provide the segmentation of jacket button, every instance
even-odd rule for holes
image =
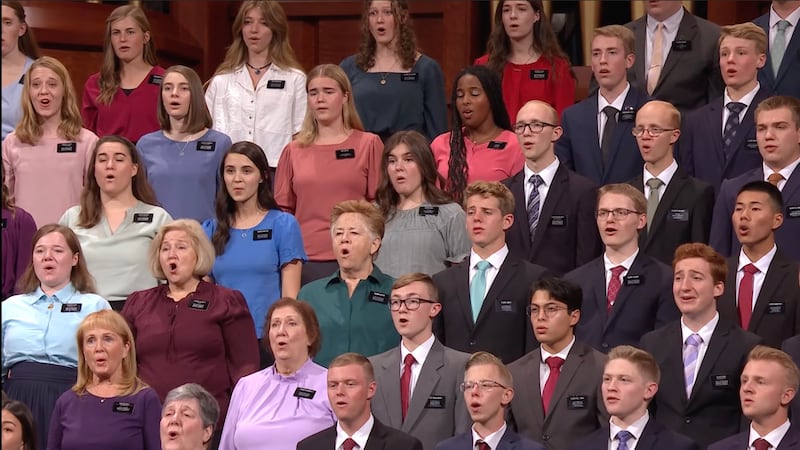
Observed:
[[[542,436],[543,441],[549,441],[550,437],[550,436],[545,434],[545,435]]]
[[[471,340],[470,342],[469,340],[469,346],[474,346],[476,345],[476,341],[475,340]]]
[[[609,346],[607,343],[602,343],[602,348],[606,349],[610,347]]]
[[[692,420],[690,417],[686,417],[684,420],[684,423],[689,424],[693,421]]]

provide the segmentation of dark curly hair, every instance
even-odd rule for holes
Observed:
[[[392,12],[397,29],[397,37],[396,53],[401,61],[404,70],[412,68],[415,64],[417,52],[417,44],[407,0],[391,0]],[[359,49],[355,59],[356,64],[359,69],[366,71],[373,67],[375,63],[375,55],[377,44],[370,31],[369,24],[369,14],[370,6],[373,0],[365,0],[361,20],[361,32],[362,38]]]

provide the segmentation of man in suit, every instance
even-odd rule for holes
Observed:
[[[800,34],[796,30],[800,24],[800,1],[782,0],[774,0],[769,12],[754,20],[755,24],[762,28],[769,37],[770,44],[765,66],[759,70],[759,82],[777,95],[785,95],[800,97],[800,79],[797,75],[800,71]]]
[[[632,86],[626,79],[626,71],[634,62],[633,36],[630,30],[620,25],[609,25],[595,30],[592,42],[592,71],[599,85],[599,90],[584,100],[566,109],[563,113],[562,125],[565,132],[555,144],[555,151],[560,163],[593,181],[597,185],[624,182],[634,177],[641,168],[642,161],[634,138],[631,134],[636,112],[649,98],[645,92]]]
[[[618,345],[636,345],[644,334],[678,318],[679,313],[670,295],[672,273],[668,266],[638,250],[639,232],[647,226],[646,211],[647,207],[644,195],[630,184],[611,184],[599,188],[597,207],[597,225],[605,246],[604,255],[568,273],[565,278],[580,285],[583,293],[583,305],[576,333],[577,337],[603,353]]]
[[[800,366],[800,334],[786,340],[782,345],[781,349],[790,356],[796,364]],[[796,421],[800,421],[800,394],[797,394],[794,399],[791,408],[791,417]]]
[[[757,450],[777,449],[784,450],[800,448],[800,427],[797,420],[789,421],[789,404],[796,397],[800,380],[800,371],[789,355],[777,349],[765,346],[758,346],[750,352],[747,363],[741,375],[741,386],[740,390],[741,406],[745,416],[752,421],[748,430],[712,444],[708,450],[736,450],[753,448]]]
[[[800,262],[800,220],[800,170],[796,170],[800,162],[800,99],[786,96],[775,96],[762,101],[756,109],[755,116],[757,130],[756,137],[763,162],[762,166],[737,177],[723,182],[715,205],[710,236],[710,245],[726,257],[736,255],[740,247],[732,226],[731,218],[739,190],[743,186],[752,181],[767,181],[775,185],[781,191],[784,207],[783,211],[784,223],[775,233],[776,244],[788,258],[795,262]]]
[[[425,450],[433,450],[436,444],[442,440],[468,430],[471,422],[466,407],[460,398],[462,394],[460,387],[469,355],[443,346],[432,334],[432,321],[441,311],[437,290],[430,277],[422,273],[413,273],[400,276],[393,285],[389,304],[394,324],[402,339],[400,346],[369,358],[375,370],[377,390],[371,402],[373,415],[381,422],[415,437],[421,441]]]
[[[526,161],[523,170],[503,182],[513,193],[515,200],[514,222],[506,234],[510,255],[547,267],[559,276],[598,256],[601,252],[600,241],[595,222],[594,213],[596,198],[596,185],[588,179],[570,170],[555,157],[554,144],[563,133],[556,110],[544,101],[532,100],[525,104],[518,113],[514,128]]]
[[[535,282],[529,308],[531,326],[541,346],[508,366],[514,379],[526,381],[518,384],[516,395],[511,401],[511,415],[518,431],[529,438],[543,442],[549,450],[565,450],[575,438],[593,432],[609,419],[600,397],[600,385],[605,356],[575,338],[574,329],[581,315],[582,296],[580,286],[565,280],[556,278],[546,278]]]
[[[635,38],[635,48],[636,60],[629,75],[632,85],[644,90],[657,99],[669,102],[674,105],[684,114],[689,111],[700,107],[722,94],[723,85],[719,70],[717,48],[720,29],[718,25],[693,15],[683,8],[681,1],[674,0],[644,1],[646,15],[625,25],[632,30]]]
[[[547,269],[510,255],[505,242],[505,232],[514,222],[514,195],[500,182],[476,182],[468,185],[464,195],[467,233],[472,243],[471,253],[468,260],[434,275],[433,279],[439,291],[442,310],[435,323],[435,335],[446,346],[463,352],[487,351],[498,356],[505,362],[514,361],[535,346],[535,341],[528,325],[525,310],[530,297],[529,288],[531,283],[548,274]]]
[[[495,356],[487,352],[477,352],[471,356],[467,363],[462,386],[465,401],[473,422],[471,432],[464,433],[440,442],[435,450],[463,450],[467,449],[488,450],[546,450],[541,445],[515,433],[509,428],[505,420],[505,411],[514,396],[513,378],[503,363]]]
[[[365,356],[355,353],[345,353],[333,359],[329,365],[327,376],[328,387],[327,392],[330,403],[337,420],[335,425],[309,436],[297,444],[297,450],[423,450],[422,444],[419,440],[393,428],[388,427],[375,419],[370,410],[370,402],[376,391],[376,384],[372,365]]]
[[[684,436],[669,430],[651,418],[648,412],[648,406],[656,394],[660,380],[660,370],[653,356],[645,351],[632,346],[616,346],[609,354],[603,375],[602,390],[603,402],[611,417],[609,424],[604,426],[583,439],[573,446],[573,450],[630,448],[634,446],[638,450],[699,450],[697,444]]]
[[[687,243],[675,250],[673,295],[682,315],[680,319],[642,337],[641,347],[655,357],[663,377],[652,406],[656,421],[666,427],[691,438],[704,449],[713,442],[740,432],[744,427],[738,395],[739,377],[750,350],[762,341],[759,337],[743,330],[735,324],[722,320],[716,310],[716,299],[723,293],[726,274],[726,260],[710,247],[700,243]]]
[[[675,249],[681,244],[689,242],[708,242],[714,199],[714,189],[708,184],[689,176],[677,163],[673,156],[673,148],[680,135],[680,113],[672,104],[658,100],[646,103],[637,113],[634,131],[640,151],[645,163],[641,174],[629,182],[647,197],[647,226],[639,235],[639,249],[666,264],[671,264]]]
[[[718,302],[720,318],[739,324],[743,328],[761,337],[766,345],[779,348],[784,340],[800,333],[800,286],[797,279],[798,265],[787,258],[775,244],[774,232],[783,223],[782,202],[780,191],[772,184],[762,181],[754,181],[743,186],[738,195],[732,219],[734,230],[742,247],[738,255],[731,257],[728,261],[727,289]]]
[[[723,180],[735,177],[761,166],[762,158],[758,151],[754,117],[756,106],[769,96],[768,88],[760,85],[757,79],[758,69],[764,65],[766,60],[767,37],[761,28],[751,23],[723,26],[720,41],[719,59],[723,78],[726,86],[723,95],[703,107],[688,114],[678,149],[680,164],[688,173],[712,185],[716,192]]]

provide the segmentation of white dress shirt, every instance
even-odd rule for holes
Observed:
[[[777,251],[777,246],[773,245],[772,249],[757,261],[751,261],[744,252],[744,250],[740,249],[739,261],[737,266],[735,291],[736,295],[736,301],[738,307],[739,291],[739,287],[744,275],[743,267],[752,263],[758,269],[757,273],[753,274],[753,286],[752,309],[754,309],[765,279],[767,271]]]
[[[788,431],[791,424],[788,418],[782,425],[772,430],[764,436],[760,436],[753,428],[751,423],[747,450],[755,450],[753,443],[756,439],[761,438],[766,440],[770,445],[769,449],[773,450],[777,449],[785,435]]]
[[[663,21],[664,38],[662,50],[662,75],[663,73],[663,66],[666,62],[670,50],[675,39],[676,39],[679,27],[684,15],[684,9],[680,8],[677,12]],[[648,72],[648,69],[651,65],[655,30],[659,21],[648,15],[646,21],[646,34],[645,57],[645,78]]]
[[[477,449],[477,441],[481,440],[487,444],[488,444],[491,450],[495,450],[498,448],[500,440],[501,440],[507,428],[507,424],[504,422],[501,428],[495,432],[494,432],[483,438],[476,432],[473,424],[472,431],[472,450]]]
[[[628,426],[625,430],[632,434],[633,437],[627,441],[628,450],[635,450],[643,432],[649,420],[649,414],[646,409],[644,415]],[[618,450],[619,444],[619,440],[615,440],[616,434],[624,429],[615,424],[612,419],[610,422],[610,433],[608,445],[608,450]]]
[[[488,294],[501,266],[509,253],[507,245],[504,245],[501,249],[491,255],[487,258],[485,260],[489,262],[491,266],[485,271],[486,283],[486,289],[485,294]],[[470,267],[469,278],[470,284],[477,271],[476,264],[483,259],[473,250],[471,250],[470,257]]]
[[[539,186],[539,212],[540,214],[543,206],[556,172],[559,166],[558,157],[553,162],[543,169],[538,173],[533,172],[526,164],[523,169],[524,173],[524,178],[523,183],[526,206],[527,208],[527,202],[530,197],[533,186],[532,184],[528,182],[531,176],[538,175],[542,178],[543,184]]]
[[[343,444],[346,439],[350,438],[354,440],[357,446],[356,449],[365,449],[366,444],[375,421],[373,416],[370,413],[368,420],[351,436],[346,433],[341,427],[337,420],[336,430],[337,432],[335,443],[335,450],[343,450]]]
[[[619,113],[622,109],[626,98],[630,89],[630,83],[626,83],[626,87],[619,96],[610,103],[598,92],[598,114],[597,118],[598,134],[599,138],[598,145],[601,146],[603,139],[603,130],[608,119],[603,110],[606,106],[611,106],[617,109],[617,121],[619,121]]]
[[[401,341],[401,356],[399,369],[401,377],[404,367],[404,362],[407,354],[412,354],[416,362],[411,366],[411,374],[410,387],[409,391],[413,398],[413,392],[421,371],[421,369],[435,341],[435,337],[432,334],[428,339],[413,351],[408,351]]]
[[[703,359],[707,350],[714,331],[719,321],[719,314],[715,313],[714,317],[698,331],[696,333],[703,339],[698,348],[698,353],[695,366],[694,379],[694,385],[695,387],[698,383],[697,375],[702,364]],[[682,353],[687,339],[690,335],[695,333],[685,325],[683,318],[681,318],[681,324],[682,338],[681,347]]]
[[[540,347],[541,355],[539,371],[540,379],[540,393],[543,389],[550,374],[550,369],[545,360],[550,357],[558,357],[566,361],[568,355],[576,340],[573,335],[571,342],[566,347],[556,354],[552,354],[548,352],[542,347]]]
[[[770,8],[769,25],[769,42],[771,47],[777,33],[777,24],[780,20],[787,20],[791,25],[784,30],[785,36],[786,49],[788,49],[791,39],[800,19],[800,7],[796,8],[793,12],[783,19],[776,13],[772,7]]]
[[[752,90],[742,97],[738,102],[745,104],[745,108],[739,113],[739,121],[741,123],[750,106],[751,105],[756,94],[760,88],[760,83],[757,82],[753,90]],[[724,136],[724,128],[731,113],[726,106],[721,109],[723,114],[722,119],[722,127],[720,136]],[[733,101],[728,94],[727,87],[724,89],[723,102],[724,106]]]
[[[783,175],[784,179],[779,182],[777,186],[779,190],[783,191],[782,190],[800,162],[800,157],[779,171],[777,172]],[[769,168],[766,164],[762,162],[762,168],[764,177],[763,180],[768,182],[768,176],[774,173],[773,169]]]
[[[605,269],[605,292],[607,292],[609,284],[611,280],[612,274],[611,269],[617,266],[622,266],[625,268],[620,275],[620,281],[624,286],[624,278],[629,271],[638,254],[639,250],[638,248],[634,253],[619,264],[616,264],[611,261],[605,253],[603,257],[604,261]]]
[[[673,159],[671,164],[658,175],[657,176],[650,173],[645,167],[643,170],[643,182],[645,189],[645,196],[648,201],[653,192],[651,188],[647,185],[647,181],[653,178],[657,178],[664,184],[658,189],[657,194],[660,201],[669,183],[678,169],[678,163]]]

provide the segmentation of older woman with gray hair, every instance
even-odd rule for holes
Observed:
[[[173,389],[167,394],[163,408],[160,426],[161,445],[163,450],[203,450],[208,449],[217,423],[220,415],[220,408],[214,396],[201,386],[195,383],[187,383]]]

